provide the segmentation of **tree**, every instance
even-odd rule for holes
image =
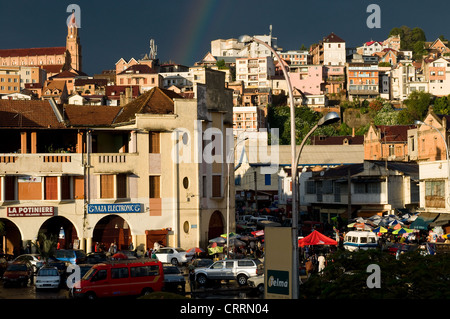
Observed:
[[[413,91],[404,102],[406,108],[400,112],[399,116],[399,120],[400,124],[406,125],[411,124],[416,120],[423,120],[427,112],[429,107],[432,103],[433,97],[430,93],[419,91]]]
[[[420,28],[416,27],[412,29],[407,26],[403,26],[391,29],[389,36],[400,35],[401,43],[401,50],[413,51],[413,58],[420,59],[425,52],[424,49],[424,45],[426,40],[426,36],[424,31]]]
[[[44,233],[40,232],[38,235],[38,241],[32,244],[37,248],[37,253],[40,254],[44,261],[44,263],[47,263],[48,259],[53,256],[57,246],[57,239],[56,235],[51,234],[48,236]]]
[[[450,114],[450,94],[447,96],[439,97],[434,101],[433,110],[436,114],[442,114],[446,115]]]

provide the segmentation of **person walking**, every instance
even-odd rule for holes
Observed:
[[[324,254],[320,254],[320,256],[318,258],[318,273],[321,274],[324,269],[326,265],[326,260],[324,256],[322,255]]]

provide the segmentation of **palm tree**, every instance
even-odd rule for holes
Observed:
[[[32,244],[36,247],[37,252],[41,255],[41,256],[44,261],[45,264],[47,264],[49,257],[53,256],[57,246],[57,239],[55,235],[51,233],[48,237],[45,233],[40,232],[38,235],[38,241]]]

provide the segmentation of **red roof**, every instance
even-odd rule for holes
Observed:
[[[338,245],[337,241],[334,240],[326,236],[315,230],[312,233],[307,236],[303,238],[298,240],[298,245],[301,247],[309,245]]]
[[[331,33],[331,34],[324,38],[323,41],[324,42],[330,43],[328,42],[342,43],[346,41],[344,40],[338,36],[333,33]]]
[[[49,47],[47,48],[34,48],[12,49],[0,49],[0,57],[14,57],[29,56],[52,55],[62,55],[66,52],[66,47]]]
[[[378,41],[371,41],[364,43],[369,46],[375,43],[377,43],[381,45],[382,45],[382,43]]]
[[[50,128],[61,128],[65,126],[62,123],[58,122],[55,112],[49,102],[45,100],[0,100],[0,127],[6,127],[10,128],[14,127],[18,128],[23,127],[32,127],[37,128],[41,127]]]
[[[410,129],[413,129],[417,127],[414,125],[379,125],[381,126],[376,126],[378,130],[379,130],[381,135],[380,138],[381,142],[407,142],[408,135],[407,131]]]

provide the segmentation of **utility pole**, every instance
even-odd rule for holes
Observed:
[[[254,175],[255,192],[255,201],[256,211],[258,215],[258,199],[257,182],[257,168],[255,168]]]

